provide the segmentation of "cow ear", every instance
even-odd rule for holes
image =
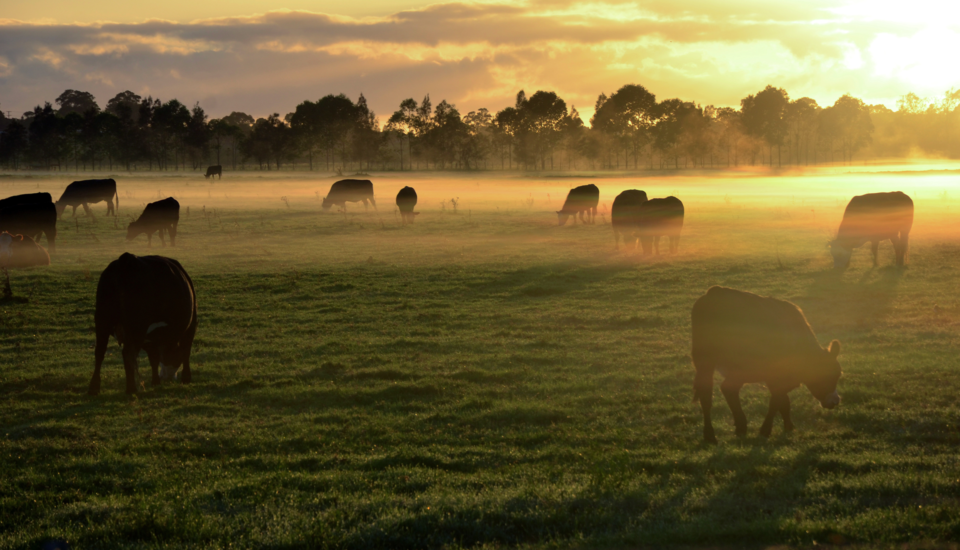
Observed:
[[[838,340],[834,340],[829,344],[828,351],[831,357],[835,358],[840,354],[841,348],[840,342]]]

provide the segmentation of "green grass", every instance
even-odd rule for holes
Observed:
[[[16,300],[0,304],[0,547],[36,548],[49,539],[66,539],[79,548],[151,547],[398,548],[713,546],[940,543],[960,540],[960,414],[957,377],[960,249],[954,203],[936,195],[949,184],[951,175],[888,175],[863,173],[783,177],[596,178],[607,208],[618,191],[636,186],[652,196],[679,195],[688,210],[679,256],[648,259],[631,252],[614,253],[610,225],[555,227],[564,191],[582,180],[437,175],[375,176],[380,213],[320,214],[317,199],[333,179],[286,175],[207,182],[198,177],[118,177],[122,217],[138,214],[144,202],[173,193],[183,204],[180,247],[151,250],[178,258],[195,279],[201,319],[193,356],[194,384],[147,387],[135,397],[125,396],[119,349],[111,343],[100,397],[85,395],[93,364],[94,291],[100,271],[123,251],[148,254],[144,238],[124,245],[125,231],[94,206],[98,219],[62,220],[59,246],[51,267],[10,272]],[[791,393],[797,431],[785,436],[778,421],[769,441],[757,437],[769,394],[757,385],[741,392],[751,431],[739,441],[718,388],[714,407],[719,446],[703,445],[699,407],[692,402],[689,311],[695,299],[715,283],[791,300],[801,306],[823,345],[835,337],[843,343],[840,408],[823,411],[805,388]],[[834,275],[825,243],[852,194],[901,188],[915,196],[917,217],[907,269],[894,269],[891,244],[881,246],[881,267],[871,268],[868,250],[858,250],[847,273]],[[0,197],[41,188],[58,193],[71,178],[0,176]],[[421,214],[414,226],[399,227],[391,197],[407,183],[419,189]],[[460,196],[459,214],[439,202]]]

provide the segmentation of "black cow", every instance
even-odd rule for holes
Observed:
[[[115,179],[102,179],[100,180],[85,180],[73,182],[67,186],[60,198],[56,203],[57,215],[59,220],[67,206],[72,206],[74,216],[78,206],[82,206],[87,215],[92,215],[88,205],[102,201],[106,201],[108,206],[107,215],[116,214],[113,200],[116,196],[116,207],[119,208],[119,200]]]
[[[420,213],[413,211],[417,203],[418,199],[416,192],[412,187],[406,186],[398,192],[396,199],[396,203],[401,214],[401,219],[404,224],[415,222],[415,217]]]
[[[39,193],[23,194],[0,199],[0,210],[16,206],[31,204],[53,204],[52,196],[48,193],[44,192]]]
[[[148,235],[148,246],[152,246],[152,233],[158,232],[162,245],[165,246],[164,235],[165,229],[170,238],[172,246],[176,246],[175,242],[177,233],[180,205],[174,198],[169,197],[162,200],[147,204],[143,212],[139,218],[129,224],[126,241],[131,241],[140,235],[144,234]]]
[[[589,184],[571,189],[568,194],[561,210],[556,212],[558,216],[558,222],[560,226],[564,226],[569,217],[573,214],[575,223],[578,214],[582,223],[595,223],[595,219],[598,203],[599,205],[599,190],[596,185]],[[584,219],[584,211],[587,215],[587,219]]]
[[[53,202],[42,203],[38,201],[12,205],[0,209],[0,231],[6,231],[12,234],[21,234],[38,240],[41,234],[46,235],[49,251],[55,251],[57,232],[57,211]]]
[[[878,266],[878,249],[880,241],[890,240],[894,246],[897,266],[903,266],[908,247],[909,234],[912,227],[914,212],[913,202],[907,194],[896,192],[867,194],[853,197],[847,206],[836,238],[830,245],[836,270],[846,269],[849,265],[853,249],[861,246],[867,242],[871,241],[874,267]]]
[[[624,190],[614,199],[611,209],[611,223],[614,232],[616,249],[619,250],[619,241],[622,235],[625,246],[636,248],[638,236],[637,232],[640,226],[640,206],[648,200],[645,192],[640,190]]]
[[[832,409],[841,402],[836,389],[842,372],[836,357],[840,354],[840,343],[834,339],[826,350],[821,347],[800,308],[789,302],[714,285],[694,305],[692,311],[692,357],[696,371],[694,383],[694,400],[700,400],[704,421],[704,441],[717,443],[710,417],[712,404],[714,371],[725,377],[720,386],[733,414],[737,436],[746,435],[747,422],[739,400],[739,391],[745,383],[765,383],[771,394],[768,413],[760,431],[762,437],[770,436],[773,419],[779,413],[783,418],[785,432],[793,430],[788,392],[802,384],[806,386],[825,408]]]
[[[222,179],[222,165],[215,165],[213,166],[208,166],[205,174],[205,178],[209,178],[213,176],[219,176],[220,179]]]
[[[644,256],[654,252],[659,256],[659,238],[666,235],[669,239],[669,249],[671,253],[677,253],[684,217],[684,208],[682,202],[677,197],[669,196],[670,197],[650,199],[639,206],[640,218],[639,234]]]
[[[376,211],[376,204],[374,199],[373,186],[372,182],[368,180],[358,180],[349,179],[337,181],[333,184],[327,196],[323,198],[322,207],[325,211],[329,210],[333,205],[339,206],[342,210],[346,210],[345,206],[346,202],[358,202],[362,201],[366,210],[368,207],[368,202],[373,205]]]
[[[132,394],[137,392],[138,356],[141,349],[146,351],[152,368],[152,384],[159,384],[162,380],[173,380],[182,363],[183,369],[180,379],[185,384],[191,382],[190,355],[197,328],[197,304],[192,280],[178,261],[160,256],[137,256],[125,253],[110,263],[100,276],[96,296],[95,323],[96,342],[95,353],[95,369],[89,387],[89,395],[98,395],[101,383],[100,372],[110,336],[114,336],[122,348],[122,355],[126,377],[126,393]]]

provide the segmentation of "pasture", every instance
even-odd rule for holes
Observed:
[[[44,540],[65,539],[78,548],[157,547],[318,548],[500,548],[859,544],[882,546],[911,541],[954,542],[960,539],[960,420],[958,364],[960,205],[955,172],[893,172],[863,168],[770,176],[762,172],[599,174],[570,177],[442,173],[372,174],[379,210],[321,213],[320,202],[335,177],[299,172],[228,174],[213,183],[199,173],[151,175],[102,174],[118,180],[120,221],[105,217],[105,203],[91,205],[96,218],[64,216],[51,266],[10,272],[13,298],[0,302],[0,548],[38,548]],[[689,308],[715,283],[790,300],[802,307],[821,344],[841,340],[841,406],[826,412],[804,387],[791,393],[796,431],[786,436],[778,419],[769,441],[757,436],[769,399],[765,388],[748,385],[741,394],[750,425],[747,438],[735,437],[729,410],[715,387],[714,423],[720,445],[703,445],[699,405],[693,403]],[[140,358],[145,389],[133,398],[124,394],[120,350],[111,339],[100,397],[85,395],[93,366],[93,299],[100,271],[123,252],[167,254],[181,261],[195,282],[200,314],[191,385],[149,386],[149,364]],[[896,269],[890,242],[881,244],[879,268],[872,268],[868,246],[855,251],[849,271],[836,275],[826,246],[851,195],[893,189],[909,193],[917,206],[906,269]],[[631,187],[683,200],[687,215],[677,256],[643,257],[635,250],[614,252],[609,208],[616,194]],[[182,203],[177,248],[147,248],[145,236],[125,244],[126,225],[148,202],[172,195]],[[596,225],[557,225],[556,214],[569,188],[591,182],[602,190]],[[94,176],[0,175],[0,197],[40,190],[58,196],[68,182]],[[393,196],[406,184],[419,194],[417,223],[401,227]]]

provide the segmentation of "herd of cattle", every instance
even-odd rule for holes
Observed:
[[[769,437],[775,417],[781,415],[785,431],[793,430],[788,392],[804,384],[826,409],[835,407],[841,402],[836,388],[842,371],[837,361],[841,344],[835,340],[822,349],[799,307],[789,302],[715,285],[694,303],[692,311],[692,357],[695,369],[694,397],[702,405],[704,441],[717,442],[711,422],[714,373],[722,374],[721,390],[732,412],[737,436],[746,434],[747,421],[739,401],[739,390],[746,383],[765,383],[771,394],[769,410],[759,433]],[[192,280],[178,261],[160,256],[136,256],[126,252],[104,269],[97,287],[95,313],[95,371],[88,390],[92,396],[100,391],[100,370],[111,334],[121,346],[128,394],[137,392],[137,357],[144,350],[151,364],[153,384],[178,377],[183,384],[191,382],[190,355],[197,328],[197,304]],[[107,201],[109,216],[120,204],[114,179],[73,181],[55,203],[49,193],[24,194],[0,200],[0,269],[50,265],[49,253],[36,242],[43,234],[51,251],[56,250],[57,222],[69,205],[75,213],[79,205],[90,215],[89,204]],[[848,267],[853,250],[870,241],[876,267],[879,242],[889,239],[894,245],[898,267],[904,264],[913,217],[913,201],[903,192],[856,195],[847,206],[835,240],[830,245],[836,270]],[[644,254],[659,253],[659,237],[668,237],[670,253],[677,253],[684,217],[684,205],[675,197],[649,199],[643,190],[625,190],[616,197],[610,210],[616,248],[622,240],[636,248],[638,239]],[[175,247],[180,204],[171,197],[146,205],[142,215],[128,225],[127,242],[145,233],[150,244],[156,231],[165,247],[164,231]],[[595,224],[600,190],[592,184],[571,189],[557,217],[561,227],[572,217],[586,224]],[[377,208],[370,180],[343,180],[335,182],[321,204],[325,212],[335,205],[345,212],[347,202],[360,202]],[[403,224],[414,223],[417,192],[406,186],[395,197]],[[206,176],[221,175],[220,166],[209,167]]]

